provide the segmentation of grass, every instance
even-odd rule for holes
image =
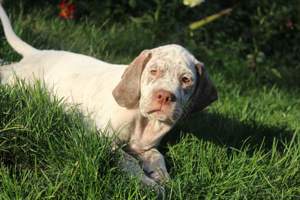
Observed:
[[[219,100],[206,111],[193,116],[187,120],[180,122],[178,126],[167,135],[160,148],[165,154],[172,181],[166,185],[166,199],[300,199],[300,141],[299,137],[300,127],[300,93],[299,88],[284,85],[284,80],[277,84],[271,84],[260,81],[246,69],[246,62],[234,53],[234,46],[223,44],[224,48],[212,48],[195,44],[191,38],[182,40],[181,35],[174,33],[163,39],[158,36],[150,29],[130,23],[107,25],[103,22],[84,21],[80,22],[68,22],[59,20],[51,15],[51,8],[30,10],[30,14],[20,13],[11,8],[8,12],[12,13],[14,28],[25,41],[40,49],[64,49],[89,55],[115,63],[127,63],[143,49],[150,48],[166,43],[180,43],[192,50],[199,59],[207,63],[207,67],[219,91]],[[157,199],[156,195],[146,188],[142,188],[135,179],[127,176],[117,166],[118,154],[110,151],[110,140],[97,137],[97,131],[87,125],[76,108],[64,109],[63,100],[55,98],[51,100],[40,82],[30,87],[20,83],[14,87],[0,85],[0,199]],[[0,57],[6,61],[17,61],[20,57],[8,46],[2,33],[0,38]],[[227,46],[233,51],[228,51]]]

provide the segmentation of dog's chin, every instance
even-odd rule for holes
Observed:
[[[150,114],[153,118],[154,118],[159,121],[170,121],[171,119],[171,118],[170,114],[163,111],[157,111]]]
[[[174,111],[172,110],[167,111],[161,110],[151,110],[153,111],[146,112],[147,118],[159,121],[165,123],[170,124],[174,124],[177,120],[178,119],[174,117],[175,115],[174,116]]]

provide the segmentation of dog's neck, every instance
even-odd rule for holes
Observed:
[[[150,149],[157,146],[160,142],[162,138],[172,127],[172,125],[163,122],[155,119],[150,119],[146,118],[140,114],[136,118],[134,130],[129,141],[129,149],[135,153],[141,153]]]

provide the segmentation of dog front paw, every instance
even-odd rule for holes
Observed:
[[[169,181],[170,179],[170,177],[167,171],[165,170],[163,170],[159,168],[154,171],[146,171],[144,170],[147,175],[148,176],[155,181],[161,184],[163,184]]]
[[[139,155],[139,158],[142,162],[142,168],[147,176],[159,183],[162,184],[170,180],[170,177],[168,173],[165,165],[165,161],[163,156],[158,150],[154,149],[151,149]]]

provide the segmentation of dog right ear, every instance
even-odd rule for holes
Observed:
[[[139,98],[140,100],[141,76],[143,71],[146,65],[150,59],[151,57],[151,52],[148,50],[143,50],[125,70],[121,78],[121,80],[118,84],[114,89],[112,93],[114,98],[119,105],[123,107],[130,108],[134,108],[138,106]]]

